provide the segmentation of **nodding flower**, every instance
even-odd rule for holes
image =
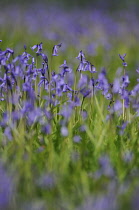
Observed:
[[[42,42],[39,44],[37,44],[30,48],[33,50],[35,50],[37,48],[36,54],[40,55],[40,54],[42,51]]]
[[[81,51],[83,50],[81,50],[76,58],[82,62],[85,61],[85,56],[83,52]]]
[[[57,45],[54,45],[52,52],[53,57],[54,56],[58,56],[58,47],[59,49],[62,45],[62,43],[61,43]]]
[[[92,73],[96,73],[97,72],[95,66],[88,61],[87,60],[85,66],[84,71],[90,71]]]

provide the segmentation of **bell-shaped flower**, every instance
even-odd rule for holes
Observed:
[[[52,52],[53,57],[54,56],[58,56],[58,50],[62,45],[62,43],[61,43],[57,45],[54,45]]]

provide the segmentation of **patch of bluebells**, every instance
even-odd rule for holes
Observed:
[[[59,72],[50,72],[49,59],[43,50],[43,44],[42,42],[31,47],[32,51],[35,51],[37,58],[27,52],[27,47],[24,45],[24,52],[20,55],[16,56],[13,50],[9,48],[0,51],[0,99],[2,104],[6,103],[12,106],[11,112],[7,109],[3,110],[0,123],[4,130],[4,135],[7,139],[12,140],[12,129],[17,125],[19,120],[24,118],[28,127],[37,124],[40,126],[42,132],[50,134],[52,132],[51,125],[52,120],[58,116],[58,115],[62,117],[64,123],[61,128],[61,133],[64,137],[68,135],[67,124],[75,110],[76,106],[80,108],[81,113],[83,113],[84,100],[93,97],[99,93],[104,96],[104,100],[109,101],[107,120],[109,119],[114,115],[122,116],[123,108],[127,110],[131,107],[135,112],[137,117],[139,112],[138,103],[139,105],[138,94],[138,82],[131,91],[128,88],[130,81],[128,74],[126,72],[127,63],[125,61],[126,54],[119,56],[123,63],[122,63],[124,72],[123,75],[114,79],[113,83],[109,83],[107,76],[106,69],[103,68],[94,79],[93,74],[98,72],[92,63],[86,59],[86,57],[82,50],[81,50],[76,58],[80,62],[75,71],[68,65],[66,60],[59,66]],[[58,56],[58,52],[62,46],[62,43],[53,46],[52,56]],[[127,124],[127,119],[124,119],[123,125],[119,125],[120,130],[120,134],[123,134]],[[53,109],[57,106],[59,107],[59,111],[54,114]],[[37,66],[36,58],[40,59],[41,66]],[[77,84],[75,86],[75,78],[78,74]],[[45,101],[42,107],[40,101]],[[87,110],[84,111],[87,117]],[[63,96],[64,102],[61,101]],[[48,112],[50,116],[48,118]]]
[[[96,97],[101,94],[104,100],[108,104],[107,119],[111,119],[115,116],[122,118],[122,123],[117,126],[120,135],[124,135],[124,131],[130,122],[126,119],[122,117],[123,113],[123,106],[127,111],[131,106],[137,117],[139,114],[138,81],[131,91],[128,87],[130,83],[129,77],[125,71],[123,75],[114,79],[113,83],[109,83],[106,70],[104,68],[99,72],[97,72],[95,67],[87,60],[83,51],[80,51],[78,56],[75,58],[79,60],[79,66],[73,70],[65,59],[59,68],[59,72],[50,72],[49,58],[43,51],[43,44],[41,43],[30,48],[34,51],[35,50],[37,58],[28,53],[26,47],[24,47],[25,51],[19,56],[14,56],[14,51],[8,48],[4,51],[1,50],[0,55],[0,90],[1,104],[2,104],[0,124],[3,132],[3,137],[2,147],[8,142],[13,140],[13,132],[18,126],[19,121],[23,120],[26,127],[26,134],[34,127],[39,130],[41,137],[42,145],[44,142],[43,136],[53,134],[53,123],[58,124],[60,128],[60,134],[63,138],[67,138],[70,133],[68,129],[69,122],[78,108],[82,117],[84,124],[80,126],[79,131],[86,133],[86,127],[85,123],[89,115],[88,109],[84,109],[84,104],[86,100]],[[106,209],[115,209],[115,204],[112,202],[117,202],[118,199],[109,194],[105,196],[99,195],[96,197],[90,198],[79,207],[81,209],[101,209],[102,207]],[[99,169],[92,175],[88,174],[88,176],[98,181],[102,177],[109,179],[113,179],[116,175],[108,156],[102,156],[99,160]],[[8,184],[8,188],[6,184],[7,193],[5,190],[5,185],[2,185],[2,193],[0,190],[0,207],[4,208],[8,206],[10,202],[13,188],[12,181],[8,182],[7,174],[6,176],[2,170],[4,182]],[[42,190],[50,191],[56,187],[56,178],[53,174],[49,173],[41,176],[37,181],[37,187]],[[73,144],[76,146],[82,144],[82,138],[78,133],[73,136]],[[54,45],[52,52],[52,56],[58,56],[58,52],[62,44]],[[78,162],[80,156],[78,152],[72,154],[71,160],[74,162]],[[128,162],[132,161],[132,156],[129,154],[125,154],[124,161]],[[36,151],[36,153],[40,153],[44,151],[44,147],[40,146]],[[40,66],[36,66],[36,59],[41,59]],[[76,79],[77,84],[75,85],[74,77],[78,77]],[[113,199],[112,200],[109,207],[109,199]],[[125,61],[125,56],[121,58]],[[126,68],[125,63],[122,68]],[[93,73],[96,74],[94,79]],[[6,103],[8,107],[4,107]],[[57,112],[53,111],[57,109]]]

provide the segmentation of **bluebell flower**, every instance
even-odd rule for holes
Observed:
[[[8,48],[6,49],[6,53],[14,54],[14,51],[12,49]]]
[[[88,61],[86,61],[84,69],[84,71],[88,71],[92,73],[96,73],[97,72],[95,66]]]
[[[6,137],[10,142],[12,140],[12,136],[11,129],[10,127],[6,127],[4,132],[4,136],[6,136]]]
[[[82,62],[85,62],[85,56],[83,52],[81,51],[83,50],[81,50],[76,58]]]
[[[55,45],[54,46],[52,52],[53,57],[54,56],[58,56],[58,47],[59,49],[62,45],[62,43]]]
[[[48,58],[46,54],[42,53],[39,55],[41,55],[43,60],[44,60],[45,63],[48,63]]]
[[[113,83],[112,92],[115,93],[119,93],[120,87],[121,87],[120,80],[119,78],[115,78],[114,82]]]
[[[81,76],[78,82],[78,88],[82,88],[87,86],[88,82],[88,76],[86,75],[81,75]]]
[[[97,83],[95,86],[95,88],[102,90],[102,94],[105,96],[108,92],[110,88],[110,86],[106,77],[106,70],[105,69],[101,69],[103,70],[99,73]]]
[[[63,92],[72,91],[73,91],[71,87],[67,84],[64,84],[63,87]]]
[[[136,71],[139,75],[139,69],[136,69]]]
[[[11,202],[14,195],[15,188],[13,178],[12,180],[12,176],[10,176],[4,168],[3,164],[1,162],[0,165],[0,209],[12,209]]]
[[[128,124],[127,120],[126,122],[123,122],[122,125],[118,126],[116,126],[120,129],[119,132],[120,135],[123,135],[124,131]]]
[[[38,43],[37,45],[35,45],[32,47],[30,48],[33,50],[37,48],[38,47]]]
[[[80,61],[80,63],[77,68],[76,71],[85,71],[85,63],[82,61]]]
[[[73,140],[75,143],[79,143],[81,140],[81,136],[77,135],[76,134],[73,138]]]
[[[85,98],[90,95],[90,92],[91,94],[92,90],[88,89],[86,87],[82,89],[81,88],[80,92],[83,96],[83,98]]]
[[[61,129],[61,135],[65,137],[68,136],[69,133],[67,127],[66,126],[62,126]]]
[[[61,74],[60,72],[61,76],[64,76],[66,72],[71,73],[72,71],[72,70],[67,64],[66,60],[63,61],[65,62],[61,65],[60,66],[61,70]]]
[[[71,116],[73,111],[72,107],[68,105],[63,105],[62,109],[60,110],[60,114],[66,119],[68,120]]]
[[[125,59],[126,53],[122,55],[119,54],[120,59],[124,62],[125,62]]]
[[[36,54],[39,55],[40,55],[40,54],[42,51],[42,42],[39,44],[37,44],[30,48],[33,50],[35,50],[37,48]]]
[[[42,132],[46,134],[50,134],[51,132],[51,125],[49,124],[45,124],[47,125],[42,125],[42,129],[41,127]]]
[[[51,173],[45,173],[41,175],[37,181],[37,185],[43,189],[50,190],[56,186],[56,178],[55,174]]]
[[[125,88],[129,85],[129,82],[130,84],[129,77],[128,75],[124,75],[122,78],[122,86],[120,87]]]
[[[131,95],[134,96],[136,96],[139,91],[139,84],[137,84],[137,86],[136,84],[131,92]]]

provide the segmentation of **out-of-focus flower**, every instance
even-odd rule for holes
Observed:
[[[120,135],[123,135],[124,131],[128,124],[127,120],[126,122],[123,122],[122,125],[118,126],[116,126],[120,129],[119,132]]]
[[[0,164],[0,209],[10,209],[10,208],[12,209],[11,205],[11,201],[14,194],[14,185],[12,177],[10,176],[4,168],[3,164],[1,162]]]
[[[61,135],[65,137],[68,136],[68,132],[69,134],[67,127],[66,126],[62,126],[61,129]]]
[[[55,174],[51,173],[45,173],[47,174],[43,174],[39,179],[38,181],[37,179],[37,185],[43,189],[48,190],[50,190],[56,186],[56,178]]]
[[[124,62],[125,62],[125,59],[124,59],[126,55],[126,53],[122,55],[119,54],[120,59]]]
[[[73,138],[73,140],[75,143],[79,143],[81,140],[81,136],[77,135],[76,134]]]

